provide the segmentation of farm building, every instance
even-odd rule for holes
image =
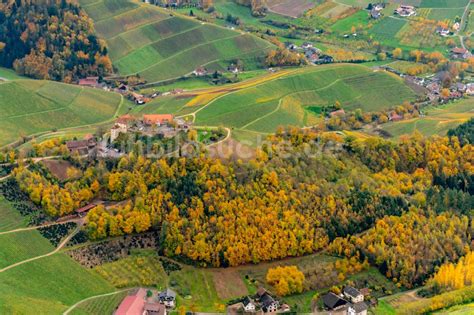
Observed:
[[[443,26],[438,26],[436,29],[436,33],[439,34],[439,35],[444,37],[449,35],[450,33],[449,29],[447,28],[441,27]]]
[[[402,17],[407,17],[414,16],[416,15],[416,11],[414,7],[415,6],[405,5],[400,5],[394,12],[394,14],[397,14]]]
[[[466,94],[468,94],[470,96],[474,96],[474,83],[468,83],[466,86]]]
[[[96,147],[96,142],[92,139],[88,139],[90,140],[82,140],[70,141],[66,142],[66,146],[70,153],[77,153],[83,155],[88,154],[90,150],[91,150]]]
[[[147,298],[147,291],[143,288],[139,288],[133,293],[125,297],[117,309],[114,313],[114,315],[167,315],[166,307],[162,304],[154,302],[152,298]]]
[[[367,315],[368,305],[364,301],[364,295],[360,291],[355,288],[350,286],[346,286],[343,291],[343,294],[337,295],[332,292],[330,292],[322,296],[323,305],[326,310],[333,314],[363,315]]]
[[[370,12],[370,17],[373,19],[379,19],[381,16],[381,12],[377,10],[373,9]]]
[[[348,311],[348,315],[366,315],[367,313],[368,307],[366,303],[362,301],[362,302],[355,303],[353,304],[349,304]]]
[[[345,113],[344,109],[340,109],[335,111],[334,111],[329,114],[332,117],[337,117],[344,116],[345,114]]]
[[[322,299],[326,310],[333,311],[338,311],[346,309],[347,301],[343,299],[337,295],[331,292],[329,292],[329,293],[322,296]]]
[[[196,68],[193,72],[194,75],[200,77],[200,76],[204,76],[207,75],[208,72],[206,68],[202,67],[197,67],[199,68]]]
[[[458,30],[459,32],[460,27],[460,23],[458,22],[457,22],[453,24],[452,29],[457,32]]]
[[[147,101],[147,100],[143,95],[133,92],[132,91],[131,96],[132,98],[136,104],[141,105],[145,104]]]
[[[451,50],[451,54],[452,58],[457,59],[465,59],[470,57],[471,55],[467,49],[458,47],[456,47]]]
[[[83,216],[87,214],[88,212],[98,206],[95,204],[90,204],[83,207],[76,209],[75,211],[78,215],[82,217]]]
[[[259,302],[261,307],[264,312],[275,312],[278,310],[279,306],[279,302],[272,297],[264,288],[259,288],[258,292],[257,290],[258,302]]]
[[[91,87],[97,87],[99,84],[99,78],[97,77],[87,77],[83,79],[81,79],[78,81],[78,85],[82,86]]]
[[[158,297],[160,301],[160,303],[164,304],[166,307],[170,308],[174,308],[176,301],[176,293],[172,290],[168,288],[164,291],[160,292],[160,293]]]
[[[400,115],[394,111],[390,112],[388,116],[389,116],[389,121],[399,121],[403,119],[403,116]]]
[[[246,296],[242,302],[244,311],[248,312],[255,311],[256,306],[254,302],[251,298],[247,296],[247,298]]]
[[[364,299],[364,297],[362,293],[353,287],[351,286],[346,286],[343,291],[344,296],[348,299],[353,303],[357,303],[363,301]]]

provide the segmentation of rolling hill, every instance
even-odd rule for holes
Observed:
[[[301,127],[313,125],[321,119],[318,113],[322,106],[332,105],[338,100],[346,110],[362,109],[364,112],[384,110],[400,104],[404,101],[416,99],[416,94],[398,78],[384,72],[375,72],[367,67],[350,65],[335,65],[329,66],[307,68],[301,71],[269,81],[232,92],[215,99],[196,113],[196,125],[223,125],[246,131],[269,133],[275,132],[279,125],[293,125]]]
[[[0,131],[0,146],[8,144],[18,140],[20,136],[26,136],[56,129],[81,126],[100,123],[112,119],[122,102],[121,95],[95,89],[87,88],[49,81],[21,80],[15,80],[0,83],[0,123],[2,127]]]
[[[203,66],[213,70],[222,69],[233,59],[242,59],[247,68],[255,67],[256,59],[271,47],[270,43],[254,36],[182,16],[171,14],[155,6],[123,0],[103,0],[95,2],[91,0],[79,0],[82,6],[94,21],[97,33],[107,41],[111,58],[115,67],[120,75],[126,75],[139,74],[150,82],[162,81],[191,73],[196,67]]]

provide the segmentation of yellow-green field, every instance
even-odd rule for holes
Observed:
[[[317,109],[329,105],[333,105],[337,100],[345,110],[361,109],[365,112],[374,111],[381,111],[400,104],[404,101],[414,100],[416,96],[415,92],[405,85],[403,81],[384,72],[376,72],[363,66],[347,65],[331,65],[333,66],[312,67],[300,72],[281,77],[274,80],[247,87],[234,92],[230,92],[212,100],[196,113],[196,125],[224,125],[234,129],[255,132],[270,133],[275,132],[278,126],[285,125],[292,125],[302,127],[314,125],[321,119]]]

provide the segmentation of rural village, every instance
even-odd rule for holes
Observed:
[[[126,315],[299,314],[330,315],[474,315],[474,1],[464,0],[50,0],[0,2],[0,314]]]

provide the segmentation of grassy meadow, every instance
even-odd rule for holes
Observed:
[[[0,84],[0,123],[2,127],[0,131],[0,146],[14,142],[21,137],[57,129],[82,126],[100,123],[112,119],[117,111],[122,101],[120,95],[96,89],[82,88],[77,86],[49,81],[23,80],[17,80]]]
[[[221,70],[223,62],[228,63],[234,59],[240,58],[248,61],[246,67],[256,64],[251,60],[263,54],[270,48],[271,44],[257,37],[179,15],[170,13],[155,6],[123,0],[106,0],[95,2],[83,0],[81,4],[89,15],[93,18],[98,34],[107,41],[111,57],[115,67],[121,75],[139,74],[149,82],[156,82],[179,77],[190,73],[199,66],[206,66],[211,69],[215,68]]]
[[[68,307],[81,300],[91,296],[102,294],[114,291],[113,287],[95,273],[85,269],[70,258],[64,254],[56,254],[51,256],[27,263],[6,271],[0,274],[0,314],[31,314],[32,308],[33,307],[35,314],[62,314]],[[0,246],[3,250],[4,243],[2,242]]]
[[[0,244],[2,244],[0,248],[0,269],[6,267],[23,260],[52,252],[54,248],[47,239],[43,238],[39,232],[35,230],[24,231],[0,235]]]
[[[196,113],[196,124],[212,126],[224,125],[239,130],[262,133],[272,133],[281,125],[293,125],[302,127],[316,124],[321,118],[315,109],[334,104],[337,100],[347,110],[380,111],[399,104],[405,100],[411,100],[416,97],[415,93],[399,79],[383,72],[375,72],[367,67],[348,65],[337,65],[313,68],[308,68],[303,71],[247,87],[234,92],[228,93],[212,100]]]
[[[53,255],[23,264],[0,273],[0,314],[31,314],[32,310],[37,314],[62,314],[68,307],[81,300],[91,296],[114,291],[113,287],[95,273],[85,269],[63,253]],[[0,269],[17,262],[53,251],[54,247],[36,229],[0,235]],[[23,219],[6,201],[0,200],[0,232],[10,231],[13,229],[25,226]]]
[[[0,196],[0,232],[10,231],[19,228],[26,227],[28,221],[20,215],[11,205],[7,200],[5,200],[3,196]]]

